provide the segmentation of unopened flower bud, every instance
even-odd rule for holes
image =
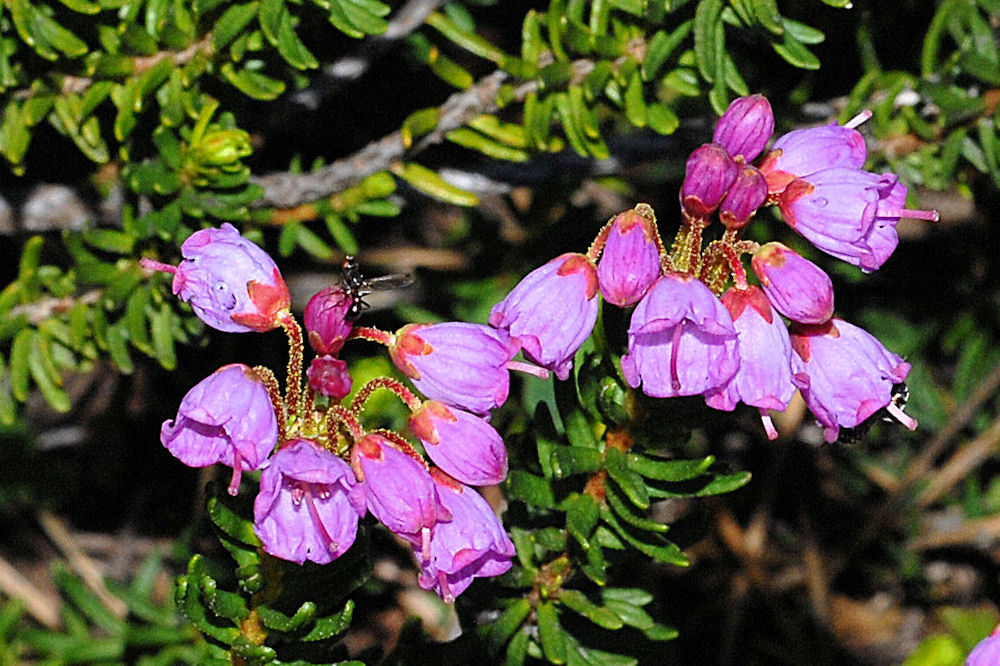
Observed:
[[[681,190],[681,205],[683,210],[690,218],[706,219],[719,205],[736,178],[738,169],[736,163],[723,147],[717,144],[704,144],[692,152],[686,164],[686,174]]]
[[[718,122],[713,137],[713,142],[724,147],[732,158],[742,157],[745,162],[750,162],[757,157],[766,145],[774,129],[774,118],[770,104],[766,97],[758,94],[739,98],[733,101]]]
[[[611,228],[597,266],[598,285],[605,300],[620,307],[627,307],[639,301],[660,274],[660,248],[657,242],[656,224],[649,207],[641,208],[650,216],[641,215],[638,208],[618,214]]]
[[[343,346],[353,327],[353,323],[346,318],[354,301],[340,285],[327,287],[316,293],[308,302],[304,311],[304,321],[308,334],[309,343],[317,354],[336,356]]]
[[[353,381],[345,361],[328,355],[313,358],[306,372],[309,384],[313,390],[338,402],[351,392]]]
[[[752,219],[756,212],[764,203],[767,197],[767,183],[761,172],[754,167],[746,164],[739,172],[737,177],[720,206],[719,213],[719,218],[726,228],[732,230],[742,228]]]

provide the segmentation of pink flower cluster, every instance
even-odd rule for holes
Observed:
[[[736,99],[717,124],[713,140],[691,153],[680,195],[682,225],[669,250],[661,242],[652,209],[644,203],[611,219],[585,254],[563,254],[527,275],[491,313],[489,323],[518,341],[526,357],[566,379],[574,355],[593,328],[598,313],[597,293],[614,306],[633,309],[621,368],[628,385],[656,398],[702,395],[710,407],[729,411],[740,402],[759,408],[769,438],[778,437],[767,410],[785,410],[797,388],[832,442],[843,428],[854,428],[884,408],[912,430],[917,425],[894,400],[894,387],[903,382],[911,367],[862,329],[834,317],[833,283],[821,268],[776,241],[761,246],[740,236],[762,205],[777,205],[789,225],[821,250],[868,271],[878,269],[897,245],[895,225],[901,217],[937,220],[936,212],[903,209],[906,190],[895,175],[864,172],[865,143],[854,127],[833,125],[794,131],[779,138],[757,167],[750,163],[763,152],[775,124],[769,102],[761,95]],[[704,245],[704,232],[716,214],[724,229],[720,238]],[[749,254],[758,285],[749,284],[742,257]]]
[[[307,370],[308,390],[301,389],[302,333],[288,309],[288,292],[275,265],[264,252],[227,226],[196,232],[182,247],[185,259],[176,267],[145,260],[145,266],[174,274],[174,289],[206,324],[223,331],[244,332],[284,328],[290,339],[291,358],[285,395],[270,370],[238,364],[224,366],[192,388],[181,402],[176,418],[163,423],[160,440],[173,455],[189,466],[202,467],[222,462],[234,469],[228,491],[237,495],[244,471],[261,470],[259,489],[254,505],[254,530],[266,553],[292,562],[330,563],[354,544],[360,520],[368,513],[412,546],[421,569],[419,583],[451,603],[477,577],[500,575],[510,568],[515,548],[489,504],[472,486],[497,485],[507,476],[507,455],[502,439],[484,415],[507,398],[509,363],[520,347],[507,333],[485,326],[457,323],[405,328],[393,336],[374,329],[355,328],[352,316],[359,308],[349,282],[322,290],[309,301],[304,315],[308,342],[316,353]],[[422,400],[391,378],[378,378],[363,386],[347,406],[340,404],[353,387],[347,365],[337,356],[347,340],[358,337],[382,342],[430,400]],[[366,429],[361,422],[365,401],[379,388],[393,391],[411,409],[410,430],[434,466],[400,433]]]

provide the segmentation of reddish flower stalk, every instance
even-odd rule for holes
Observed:
[[[363,411],[366,402],[378,389],[384,389],[393,393],[405,403],[411,412],[417,411],[423,402],[400,382],[389,377],[382,376],[374,378],[361,387],[353,399],[349,408],[352,413],[359,414]]]
[[[303,338],[301,328],[291,313],[286,311],[279,318],[279,322],[288,339],[289,355],[287,366],[286,390],[285,403],[290,413],[295,414],[304,414],[306,410],[303,400],[302,385],[303,350]]]

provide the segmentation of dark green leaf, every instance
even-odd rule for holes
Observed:
[[[722,0],[702,0],[698,4],[695,14],[693,29],[694,37],[694,47],[698,69],[705,80],[711,82],[715,81],[715,74],[718,70],[718,64],[724,52],[724,43],[720,43],[719,36],[722,32],[721,25]]]
[[[606,468],[610,477],[623,491],[633,504],[640,508],[645,509],[649,507],[649,495],[643,478],[628,467],[626,455],[617,449],[609,448],[606,459]]]
[[[674,482],[692,479],[704,473],[716,461],[713,455],[701,459],[681,460],[658,460],[637,454],[626,454],[626,462],[629,468],[647,478],[663,481],[670,481]]]
[[[620,617],[608,608],[595,604],[580,591],[572,589],[563,588],[558,598],[561,603],[575,612],[585,617],[595,624],[605,629],[614,630],[620,629],[624,623]]]
[[[559,622],[558,615],[555,605],[548,600],[539,604],[537,611],[537,622],[539,639],[546,659],[552,664],[564,664],[566,660],[566,644],[564,638],[564,632]]]
[[[256,71],[244,68],[238,71],[233,67],[232,63],[224,63],[220,70],[225,79],[242,92],[252,98],[264,101],[275,99],[285,91],[285,83]]]
[[[521,627],[527,619],[532,609],[531,604],[526,598],[520,598],[513,602],[490,626],[489,641],[494,651],[499,651]]]
[[[740,488],[748,483],[751,478],[751,473],[747,471],[724,475],[718,475],[708,484],[696,493],[696,496],[702,497],[728,493]]]
[[[604,455],[598,450],[574,446],[554,446],[552,452],[550,461],[553,476],[557,479],[565,478],[577,474],[593,472],[601,468],[604,464]]]
[[[219,51],[244,30],[258,13],[260,2],[250,2],[230,5],[222,15],[216,20],[211,33],[212,45],[215,50]]]
[[[523,501],[530,506],[541,508],[550,508],[555,502],[554,495],[550,484],[544,479],[521,470],[511,470],[506,481],[509,494],[512,499]]]
[[[650,39],[647,46],[646,55],[640,70],[643,79],[647,81],[654,80],[667,60],[681,43],[686,39],[693,27],[693,21],[689,20],[680,24],[674,31],[669,34],[663,31],[657,31]]]

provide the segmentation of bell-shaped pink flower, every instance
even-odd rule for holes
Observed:
[[[479,414],[484,414],[505,402],[509,391],[509,364],[520,348],[519,342],[505,331],[478,324],[457,322],[447,322],[436,324],[409,324],[397,331],[389,351],[394,364],[409,377],[418,390],[429,398]]]
[[[450,521],[436,523],[430,542],[430,557],[421,563],[420,585],[423,589],[436,591],[449,604],[469,586],[474,578],[497,576],[509,570],[516,552],[512,542],[487,502],[473,489],[462,485],[442,474],[437,470],[431,470],[441,503],[452,516]]]
[[[310,440],[299,439],[282,446],[271,458],[269,466],[261,473],[259,493],[254,503],[254,532],[262,542],[264,550],[275,557],[301,564],[307,560],[320,564],[329,563],[347,551],[355,541],[359,517],[364,516],[365,508],[352,502],[352,491],[356,484],[354,473],[346,462]]]
[[[314,294],[307,304],[304,311],[304,321],[310,345],[317,354],[334,356],[338,354],[353,329],[353,324],[348,318],[348,314],[354,302],[353,298],[339,285],[334,285],[325,288]]]
[[[736,179],[723,200],[719,208],[719,219],[728,230],[742,229],[753,218],[759,208],[764,204],[768,194],[766,181],[761,173],[754,167],[750,165],[744,165],[739,171]]]
[[[753,255],[751,266],[769,300],[780,313],[794,321],[806,324],[820,324],[827,321],[834,313],[834,294],[832,281],[827,274],[814,263],[802,257],[786,246],[777,242],[770,242],[760,247]]]
[[[791,358],[793,381],[802,393],[807,405],[824,428],[824,437],[829,443],[837,439],[840,428],[854,428],[883,407],[912,431],[918,424],[893,402],[893,386],[904,381],[911,366],[889,350],[865,330],[835,317],[825,324],[810,326],[793,324],[790,335],[793,351]]]
[[[191,467],[205,467],[220,462],[234,468],[228,491],[233,495],[237,494],[243,470],[257,470],[265,464],[278,439],[278,427],[275,412],[267,388],[250,367],[242,364],[231,364],[222,367],[193,387],[182,399],[176,418],[164,422],[161,428],[161,442],[180,461]]]
[[[732,102],[717,124],[713,137],[713,142],[724,147],[730,156],[748,162],[753,161],[765,147],[774,129],[774,118],[770,103],[763,95],[757,94],[738,98]]]
[[[616,217],[610,230],[597,267],[597,278],[602,295],[606,301],[620,307],[628,307],[639,301],[660,274],[660,246],[657,240],[657,228],[650,209],[648,218],[634,209],[622,213]]]
[[[738,336],[740,355],[740,365],[735,375],[722,387],[706,394],[706,403],[716,409],[731,411],[740,402],[759,408],[769,439],[776,439],[778,435],[766,410],[785,410],[795,392],[790,366],[791,346],[788,331],[762,290],[752,285],[745,289],[731,288],[720,298],[732,317]]]
[[[713,144],[704,144],[691,153],[687,161],[685,177],[682,185],[680,198],[683,212],[689,217],[699,219],[706,219],[719,205],[737,176],[738,166],[723,146]]]
[[[491,311],[488,323],[495,328],[506,331],[519,343],[526,357],[552,371],[561,379],[566,379],[572,366],[573,356],[592,331],[596,321],[599,304],[597,297],[598,281],[595,267],[585,255],[574,253],[565,253],[527,274]]]
[[[834,124],[791,131],[778,139],[759,167],[768,182],[769,191],[773,196],[782,192],[788,184],[797,178],[803,178],[822,170],[837,167],[859,171],[865,162],[867,153],[863,136],[853,128],[856,119],[846,126]]]
[[[965,666],[997,666],[1000,662],[1000,625],[998,625],[991,634],[979,642],[973,649],[967,657],[965,662]]]
[[[902,217],[937,221],[937,211],[921,210],[909,210],[902,208],[906,191],[894,174],[877,174],[848,168],[832,168],[813,173],[806,178],[792,181],[780,196],[779,207],[786,222],[815,246],[829,254],[868,271],[876,270],[890,255],[897,241],[894,225]]]
[[[310,388],[322,395],[330,397],[334,402],[338,402],[351,392],[353,381],[346,362],[329,355],[316,357],[312,359],[306,373]]]
[[[384,525],[393,532],[403,537],[426,553],[430,536],[430,529],[439,520],[446,520],[450,517],[447,511],[440,506],[434,484],[424,464],[396,448],[384,436],[377,434],[369,434],[357,441],[351,449],[351,464],[362,487],[368,510]]]
[[[460,482],[475,486],[495,485],[507,477],[508,466],[507,453],[501,436],[485,419],[436,401],[426,401],[411,416],[410,425],[413,432],[421,441],[427,454],[436,465]]]
[[[145,259],[140,263],[147,268],[173,273],[172,291],[182,300],[189,303],[197,316],[212,328],[227,332],[263,332],[279,326],[280,315],[288,310],[290,302],[288,290],[274,261],[259,247],[241,236],[232,224],[226,223],[219,228],[202,229],[191,235],[181,246],[183,261],[176,267]]]
[[[736,372],[739,366],[737,333],[729,313],[719,299],[702,283],[690,275],[669,273],[659,279],[650,289],[634,310],[628,332],[628,350],[621,360],[622,370],[628,384],[634,388],[641,386],[644,393],[654,397],[667,397],[695,395],[723,386]]]

